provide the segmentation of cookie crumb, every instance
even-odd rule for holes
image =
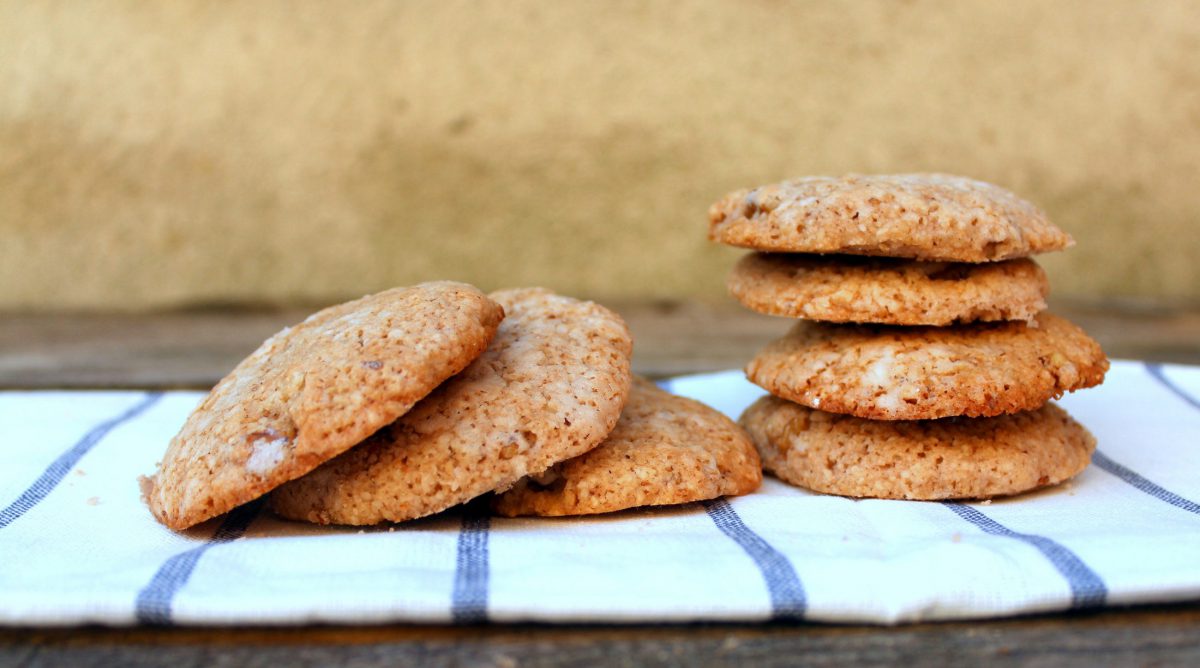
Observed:
[[[90,506],[96,506],[100,504],[100,500],[98,496],[94,496],[87,499],[86,503]]]
[[[958,532],[954,532],[951,537],[951,542],[956,544],[962,542],[962,534]]]
[[[86,472],[82,469],[75,469],[74,474],[78,476],[85,476]]]

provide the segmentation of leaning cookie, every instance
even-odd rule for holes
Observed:
[[[171,529],[182,530],[249,501],[333,458],[408,411],[415,403],[448,378],[463,369],[487,347],[504,315],[502,308],[474,287],[462,283],[440,282],[390,290],[320,311],[302,322],[273,336],[216,385],[169,444],[155,476],[142,479],[143,493],[154,516]]]
[[[978,321],[1029,320],[1046,308],[1045,298],[1050,288],[1044,272],[1033,260],[1025,258],[982,264],[935,262],[845,255],[777,254],[751,253],[742,258],[729,275],[727,286],[732,295],[748,308],[771,315],[842,323],[846,322],[937,326]]]
[[[1109,365],[1099,345],[1073,323],[1048,313],[1039,314],[1032,322],[979,323],[946,328],[845,325],[799,322],[786,336],[766,346],[746,367],[747,378],[772,394],[816,409],[876,420],[908,420],[963,416],[992,416],[1036,408],[1064,393],[1100,384]]]
[[[585,454],[553,466],[543,474],[522,479],[512,489],[493,498],[493,509],[503,516],[560,516],[604,513],[642,506],[670,505],[749,493],[760,486],[762,473],[758,455],[743,430],[719,412],[696,401],[667,393],[645,379],[636,378],[628,402],[616,427],[600,445]]]
[[[1007,259],[1066,248],[1073,243],[1070,236],[1049,222],[1043,211],[1006,190],[984,182],[943,174],[901,174],[897,175],[853,175],[842,177],[808,177],[732,193],[709,208],[709,238],[717,242],[765,251],[871,255],[941,261],[980,262]]]
[[[1087,466],[1096,443],[1093,436],[1059,407],[1050,403],[1037,410],[990,418],[953,418],[926,421],[882,422],[817,411],[768,395],[751,405],[739,419],[761,454],[765,470],[784,481],[819,492],[851,497],[924,500],[953,499],[979,499],[1016,494],[1059,483],[1077,475]]]
[[[490,491],[507,488],[526,475],[541,473],[552,465],[588,451],[601,442],[616,424],[630,389],[632,340],[622,318],[605,308],[538,289],[500,291],[490,296],[503,306],[507,315],[489,349],[460,374],[444,384],[407,414],[360,445],[305,476],[280,487],[271,495],[270,508],[283,517],[323,524],[363,525],[407,520],[432,514]]]

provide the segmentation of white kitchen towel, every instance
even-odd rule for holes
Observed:
[[[1079,608],[1200,599],[1200,368],[1117,362],[1102,387],[1073,394],[1060,402],[1100,440],[1092,466],[1063,486],[986,504],[855,500],[812,494],[768,478],[758,493],[734,499],[573,519],[498,519],[473,506],[392,527],[359,529],[319,527],[277,520],[256,502],[180,535],[157,524],[140,501],[136,476],[151,472],[170,438],[202,395],[194,392],[0,392],[0,625],[255,624],[524,621],[573,622],[751,621],[776,618],[875,623],[990,617]],[[762,393],[735,371],[674,379],[663,385],[735,415]]]

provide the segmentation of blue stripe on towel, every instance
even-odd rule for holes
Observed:
[[[4,528],[33,508],[50,494],[77,463],[98,443],[117,426],[141,414],[160,400],[163,395],[159,392],[146,394],[142,400],[122,413],[95,426],[70,448],[64,452],[41,474],[37,480],[14,501],[0,512],[0,529]]]
[[[945,506],[965,520],[989,534],[1020,540],[1038,549],[1066,579],[1072,592],[1072,608],[1086,608],[1103,606],[1106,602],[1108,590],[1102,579],[1075,554],[1066,547],[1051,539],[1042,536],[1018,533],[1002,525],[973,507],[954,502],[942,502]]]
[[[260,499],[234,509],[226,517],[211,539],[200,545],[170,557],[158,570],[147,585],[138,593],[135,606],[136,619],[142,624],[171,624],[174,598],[190,578],[199,560],[207,550],[216,545],[233,541],[241,537],[260,512],[265,500]]]
[[[1148,373],[1163,386],[1181,399],[1195,408],[1200,409],[1200,401],[1194,398],[1173,382],[1165,375],[1162,365],[1157,363],[1145,363],[1144,366]]]
[[[490,518],[485,511],[480,512],[473,508],[466,508],[464,512],[457,545],[456,568],[451,599],[451,616],[455,623],[479,623],[487,621],[489,566],[488,542],[490,525]]]
[[[773,616],[777,619],[802,619],[807,605],[805,591],[793,566],[785,556],[745,524],[726,499],[720,499],[702,502],[708,514],[718,528],[741,547],[753,560],[764,578],[771,600]]]
[[[1180,496],[1154,483],[1128,468],[1112,460],[1098,450],[1093,453],[1092,462],[1098,467],[1112,474],[1139,490],[1153,497],[1191,513],[1200,514],[1200,504]]]

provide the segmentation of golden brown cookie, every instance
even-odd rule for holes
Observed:
[[[748,407],[739,420],[760,452],[766,471],[787,482],[820,492],[844,496],[924,500],[987,498],[1014,494],[1062,482],[1081,472],[1088,464],[1096,442],[1090,433],[1052,402],[1036,410],[989,418],[948,418],[939,420],[884,422],[817,411],[768,395]]]
[[[153,514],[166,526],[178,531],[225,512],[317,467],[396,419],[446,379],[463,369],[487,347],[504,315],[502,308],[474,287],[462,283],[440,282],[390,290],[320,311],[299,324],[272,336],[214,387],[170,443],[154,478],[142,478],[143,492]]]
[[[717,242],[765,251],[870,255],[941,261],[978,262],[1002,260],[1066,248],[1073,243],[1069,236],[1048,221],[1045,214],[1032,204],[999,187],[962,177],[940,174],[903,174],[895,175],[853,175],[842,177],[808,177],[731,193],[709,208],[709,238]]]
[[[555,463],[583,454],[601,442],[615,426],[630,389],[631,338],[622,318],[605,308],[538,289],[500,291],[490,296],[503,306],[507,315],[489,349],[464,371],[443,385],[406,415],[364,443],[305,476],[278,488],[271,496],[271,509],[284,517],[324,524],[360,525],[401,521],[435,513],[493,490],[506,489],[522,477],[543,472]]]
[[[753,310],[772,315],[835,322],[877,323],[899,325],[944,325],[977,321],[1030,320],[1044,308],[1049,285],[1044,272],[1033,260],[1025,258],[982,264],[952,263],[843,255],[781,254],[751,253],[742,258],[732,271],[726,284],[735,298]]]
[[[717,411],[701,403],[665,392],[646,379],[635,378],[632,391],[619,421],[610,435],[595,449],[554,466],[538,476],[522,478],[513,488],[493,499],[493,508],[501,515],[511,517],[527,515],[550,516],[581,515],[610,512],[639,506],[676,504],[748,493],[758,488],[763,478],[758,454],[741,428]]]
[[[1109,365],[1099,345],[1068,320],[1043,312],[1029,325],[1023,322],[983,323],[945,328],[848,325],[799,322],[786,336],[766,346],[746,367],[747,378],[775,395],[816,409],[878,420],[930,419],[954,416],[992,416],[1036,408],[1063,393],[1100,384]]]

